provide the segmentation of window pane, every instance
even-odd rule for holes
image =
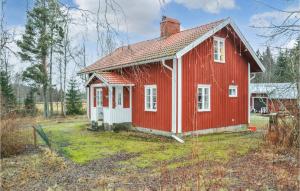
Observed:
[[[152,106],[152,110],[153,108],[155,110],[157,106],[156,102],[153,102]]]
[[[202,106],[203,100],[203,89],[202,88],[198,88],[198,109],[203,109],[203,104]]]
[[[214,40],[214,60],[219,60],[219,54],[218,51],[219,53],[218,48],[218,41]]]
[[[118,93],[118,99],[117,97],[118,103],[116,104],[121,105],[121,93]]]
[[[156,88],[153,88],[152,91],[153,96],[156,96],[157,92],[156,94]]]
[[[146,90],[146,95],[149,96],[150,96],[151,92],[151,90],[152,89],[148,88]]]
[[[225,46],[223,41],[220,41],[220,59],[221,61],[225,61]]]
[[[150,109],[151,104],[150,106],[150,100],[151,98],[149,94],[146,98],[146,108],[149,109]]]
[[[209,92],[208,94],[209,89],[207,88],[205,88],[204,91],[205,92],[204,95],[204,109],[208,109],[209,107]]]

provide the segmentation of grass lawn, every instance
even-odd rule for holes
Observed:
[[[202,160],[210,161],[227,162],[233,156],[245,154],[252,150],[257,148],[261,141],[261,134],[244,132],[236,133],[225,133],[206,135],[194,137],[185,137],[185,143],[181,144],[172,139],[135,132],[122,132],[118,133],[110,132],[91,132],[86,130],[89,124],[87,120],[83,118],[70,118],[62,121],[43,121],[41,124],[52,142],[53,147],[62,154],[76,163],[83,164],[96,159],[108,158],[119,153],[125,153],[133,155],[130,159],[119,162],[130,168],[137,168],[156,167],[163,163],[170,169],[188,165],[194,162],[198,162]],[[254,124],[260,125],[266,121],[258,116],[253,116],[252,120]],[[188,158],[190,160],[183,160]]]
[[[256,126],[259,129],[266,128],[266,126],[267,126],[269,122],[269,118],[264,116],[262,116],[258,114],[251,114],[251,119],[250,117],[251,124]]]

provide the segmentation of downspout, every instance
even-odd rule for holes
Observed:
[[[162,65],[168,69],[172,72],[173,72],[173,68],[172,68],[169,66],[165,64],[165,59],[162,59]]]
[[[174,134],[172,134],[171,137],[180,143],[184,143],[184,140],[180,138]],[[172,68],[169,66],[165,64],[165,59],[162,59],[162,65],[166,68],[172,72],[172,75],[173,75],[173,68]],[[173,76],[172,76],[172,80],[174,80],[174,76]]]
[[[251,83],[251,79],[252,81],[256,76],[255,72],[251,77],[251,73],[250,76],[250,81]]]

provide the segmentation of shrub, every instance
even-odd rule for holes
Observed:
[[[121,131],[129,131],[130,129],[130,125],[126,124],[121,124],[123,123],[119,124],[115,124],[113,130],[113,131],[117,133]]]
[[[23,125],[28,124],[29,120],[25,118],[18,118],[14,115],[11,115],[1,119],[0,130],[0,142],[1,158],[6,157],[13,155],[19,154],[25,150],[27,145],[32,144],[32,128],[23,127],[25,126]]]
[[[293,116],[286,112],[279,112],[273,120],[268,129],[266,136],[266,140],[271,143],[275,145],[287,147],[299,147],[300,145],[300,133],[299,120],[298,115]]]

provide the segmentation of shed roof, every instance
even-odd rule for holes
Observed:
[[[250,85],[250,90],[251,94],[254,93],[263,94],[267,94],[269,98],[274,99],[296,99],[297,97],[297,88],[295,83],[253,83],[251,84]]]

